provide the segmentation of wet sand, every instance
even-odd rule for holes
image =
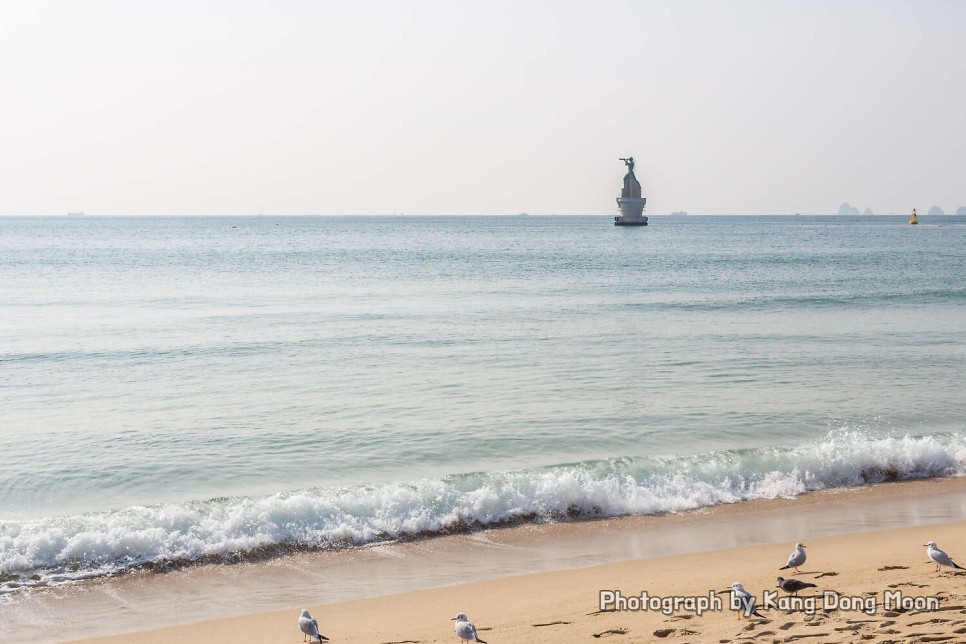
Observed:
[[[38,592],[6,601],[0,608],[3,636],[14,641],[54,641],[92,636],[103,642],[231,642],[302,641],[295,624],[300,607],[311,610],[330,639],[349,642],[456,641],[449,618],[463,610],[483,629],[482,639],[524,642],[551,636],[559,641],[593,640],[596,633],[617,641],[737,639],[744,633],[772,639],[829,632],[821,641],[856,641],[859,630],[872,641],[886,641],[857,619],[871,619],[919,628],[898,618],[839,611],[820,617],[770,610],[770,624],[739,632],[732,612],[663,615],[650,611],[595,613],[601,589],[621,589],[627,594],[703,596],[738,579],[757,594],[771,587],[795,540],[807,543],[810,559],[799,578],[842,593],[879,593],[901,589],[939,596],[946,610],[920,618],[951,619],[935,626],[955,630],[958,576],[934,575],[921,545],[931,539],[966,562],[966,479],[944,479],[828,491],[790,499],[750,502],[673,515],[513,527],[342,552],[297,555],[262,563],[196,567],[164,574],[142,573]]]

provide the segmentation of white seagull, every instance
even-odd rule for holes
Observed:
[[[720,593],[731,592],[731,608],[738,611],[738,618],[740,621],[742,613],[749,617],[753,615],[758,617],[765,618],[755,608],[756,598],[748,591],[743,586],[740,582],[734,581],[730,588],[718,592]]]
[[[317,621],[311,616],[308,610],[302,609],[298,622],[299,627],[303,634],[303,643],[305,640],[305,636],[316,638],[318,642],[327,641],[329,639],[319,633]]]
[[[927,555],[932,561],[936,563],[937,567],[936,572],[940,571],[940,567],[944,565],[959,570],[966,570],[954,562],[945,551],[939,549],[934,541],[930,541],[925,545],[927,549]]]
[[[783,570],[791,568],[794,568],[796,573],[801,572],[797,569],[804,563],[806,559],[805,545],[801,543],[797,543],[794,550],[790,555],[785,566],[783,566],[778,570]]]
[[[458,613],[451,621],[455,620],[455,632],[462,640],[482,644],[486,644],[486,642],[478,637],[477,629],[473,623],[469,622],[466,613]]]

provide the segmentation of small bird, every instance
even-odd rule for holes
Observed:
[[[927,555],[937,566],[936,571],[939,571],[943,565],[960,570],[966,570],[954,562],[945,551],[939,549],[934,541],[930,541],[925,545],[927,549]]]
[[[462,640],[482,644],[486,644],[485,640],[479,639],[475,625],[469,621],[465,613],[458,613],[451,621],[455,620],[455,632]]]
[[[761,618],[765,618],[755,608],[756,598],[744,588],[742,584],[736,581],[732,584],[730,588],[718,592],[722,593],[731,592],[731,608],[738,610],[738,618],[740,621],[742,613],[749,617],[753,615]]]
[[[806,588],[817,587],[816,584],[805,582],[790,578],[789,580],[779,576],[777,579],[778,585],[780,589],[793,595],[797,595],[798,592]]]
[[[783,570],[791,568],[794,568],[796,573],[800,572],[798,568],[805,562],[806,558],[805,545],[801,543],[797,543],[794,550],[790,555],[785,566],[783,566],[778,570]]]
[[[298,622],[299,627],[303,634],[303,643],[305,640],[305,636],[316,638],[318,642],[327,641],[330,639],[319,633],[317,621],[311,616],[308,610],[302,609]]]

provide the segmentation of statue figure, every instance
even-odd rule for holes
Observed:
[[[634,173],[634,167],[635,163],[633,157],[619,158],[619,160],[624,161],[628,171],[624,178],[621,196],[627,198],[641,198],[641,186]]]

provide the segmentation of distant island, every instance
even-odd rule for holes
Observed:
[[[87,215],[82,211],[78,211],[80,212],[69,212],[65,215],[68,217],[84,217]]]
[[[843,202],[838,209],[837,214],[841,216],[874,216],[875,214],[871,209],[867,207],[862,212],[857,208],[852,206],[847,202]],[[942,208],[937,205],[932,205],[925,214],[927,216],[942,216],[946,214]],[[954,213],[950,213],[958,216],[962,216],[966,215],[966,206],[960,206]],[[890,215],[895,213],[886,213]]]
[[[675,211],[670,213],[671,216],[686,216],[688,213],[685,211]]]

